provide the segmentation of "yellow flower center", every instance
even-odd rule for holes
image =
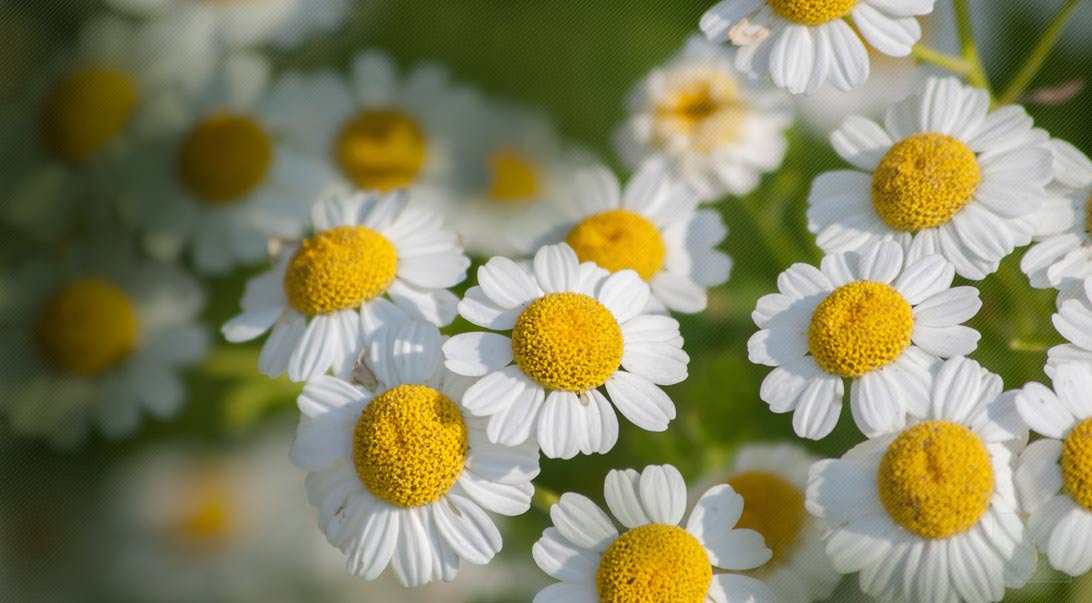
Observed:
[[[600,603],[701,603],[706,600],[712,578],[712,568],[707,554],[696,538],[680,527],[662,524],[648,524],[627,531],[612,543],[603,554],[596,577],[598,595]]]
[[[337,139],[334,152],[338,164],[345,175],[361,189],[387,191],[408,186],[415,180],[425,161],[427,149],[424,134],[414,119],[400,111],[391,109],[361,111],[344,125]]]
[[[897,359],[910,344],[913,327],[913,315],[911,306],[901,294],[890,285],[869,281],[859,281],[846,284],[833,291],[818,305],[813,314],[808,333],[809,349],[817,364],[827,372],[849,378],[857,378],[871,371],[887,365]]]
[[[305,239],[290,259],[285,273],[284,288],[289,302],[293,308],[306,315],[324,314],[356,307],[384,293],[395,278],[397,267],[397,250],[385,236],[363,226],[338,226]]]
[[[212,205],[225,205],[238,201],[250,193],[264,181],[273,158],[273,145],[270,135],[253,119],[244,115],[220,113],[205,118],[196,124],[182,140],[177,159],[178,176],[183,186],[205,203]]]
[[[767,0],[768,5],[780,16],[787,20],[798,24],[814,26],[823,24],[847,16],[858,0]]]
[[[57,157],[64,161],[77,162],[85,160],[103,149],[127,124],[136,105],[138,92],[134,80],[123,70],[103,67],[83,67],[74,70],[54,85],[44,100],[41,118],[42,133],[46,147]]]
[[[700,74],[683,76],[680,81],[669,84],[670,92],[655,105],[656,122],[655,133],[661,146],[671,144],[681,134],[689,139],[689,150],[707,153],[736,139],[747,113],[747,108],[739,99],[739,86],[736,80],[719,71],[713,70],[704,71]]]
[[[974,152],[959,139],[939,133],[918,133],[893,145],[874,171],[871,188],[872,203],[879,217],[894,230],[912,232],[945,224],[970,202],[981,180],[981,170]]]
[[[539,384],[549,388],[574,392],[582,392],[601,386],[619,367],[623,352],[623,341],[621,329],[611,312],[598,301],[584,294],[564,292],[547,294],[529,304],[517,319],[512,332],[512,341],[514,358],[521,370]]]
[[[590,261],[611,272],[627,269],[635,270],[646,282],[663,267],[666,254],[666,247],[661,235],[655,225],[645,217],[626,210],[614,209],[590,216],[579,223],[567,234],[566,241],[573,249],[581,262]]]
[[[933,539],[947,538],[971,528],[988,509],[994,490],[994,473],[989,452],[981,439],[967,427],[951,422],[936,420],[915,425],[903,432],[887,449],[878,469],[878,491],[883,507],[894,522],[916,536]]]
[[[97,278],[82,278],[69,283],[58,291],[40,311],[37,321],[37,334],[41,352],[46,359],[61,370],[80,375],[91,376],[102,373],[120,364],[132,351],[137,344],[138,328],[137,314],[129,297],[113,283]]]
[[[468,452],[467,429],[458,407],[439,391],[423,385],[401,385],[376,396],[361,414],[354,429],[353,446],[354,467],[361,481],[375,496],[396,506],[415,507],[431,503],[440,499],[453,487],[463,470]]]
[[[1061,461],[1064,488],[1076,503],[1092,512],[1092,419],[1085,419],[1074,428],[1064,440]]]
[[[751,529],[763,535],[766,545],[774,552],[770,562],[764,568],[776,566],[794,547],[805,522],[806,514],[803,491],[777,475],[765,472],[744,472],[726,481],[744,500],[743,514],[735,527],[739,529]]]
[[[489,157],[489,165],[491,178],[488,195],[493,202],[503,205],[518,205],[528,202],[537,194],[539,189],[538,174],[538,166],[528,157],[517,150],[509,149],[503,149]]]
[[[179,544],[188,548],[217,548],[228,542],[236,534],[238,527],[238,509],[234,499],[235,489],[232,484],[230,475],[224,475],[220,472],[214,472],[209,475],[198,475],[183,489],[183,499],[177,514],[169,521],[168,530]]]

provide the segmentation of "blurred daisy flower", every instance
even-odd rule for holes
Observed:
[[[1025,585],[1036,567],[1037,554],[1021,518],[1013,483],[1011,460],[1028,434],[1014,406],[1012,393],[1002,394],[1001,378],[968,359],[961,357],[945,361],[932,384],[928,411],[922,422],[859,444],[840,459],[819,461],[810,471],[806,504],[809,511],[829,524],[826,548],[836,570],[842,573],[860,572],[860,588],[867,594],[885,601],[1001,601],[1006,589]]]
[[[1052,287],[1062,289],[1079,284],[1092,274],[1092,161],[1071,144],[1054,138],[1050,143],[1054,159],[1054,181],[1048,188],[1048,195],[1039,214],[1039,227],[1036,238],[1038,242],[1027,251],[1021,261],[1021,268],[1029,277],[1031,285],[1038,288]]]
[[[887,0],[723,0],[703,14],[700,27],[711,41],[729,41],[740,48],[736,61],[738,70],[757,76],[768,71],[774,84],[795,94],[815,92],[828,81],[841,90],[850,90],[868,79],[870,67],[865,41],[881,53],[893,56],[907,56],[921,37],[921,27],[915,17],[931,13],[936,0],[907,0],[902,2]],[[852,17],[853,25],[848,24],[847,17]]]
[[[1023,107],[1012,105],[990,112],[987,92],[965,86],[954,78],[929,79],[922,94],[905,99],[889,108],[884,125],[851,115],[830,138],[837,153],[858,170],[831,171],[817,177],[810,192],[808,213],[809,229],[817,235],[817,244],[826,254],[855,249],[875,240],[894,240],[905,248],[910,258],[939,253],[953,264],[958,275],[978,281],[996,270],[1002,258],[1030,242],[1038,224],[1037,212],[1046,196],[1045,187],[1053,176],[1047,133],[1035,128]]]
[[[692,36],[674,58],[653,71],[633,89],[626,104],[631,117],[616,132],[614,140],[618,154],[630,168],[636,168],[649,158],[665,158],[673,174],[687,183],[707,202],[729,194],[740,196],[751,192],[758,184],[762,174],[777,169],[783,160],[787,145],[783,132],[791,124],[792,112],[782,92],[762,88],[739,77],[732,66],[733,52],[698,36]]]
[[[547,244],[564,242],[574,250],[579,261],[591,262],[613,273],[631,269],[649,285],[652,294],[648,311],[662,313],[668,310],[696,314],[707,307],[707,288],[721,285],[728,280],[732,264],[728,255],[716,249],[728,235],[719,213],[710,209],[697,209],[700,199],[688,185],[672,180],[667,165],[663,161],[649,160],[634,176],[623,191],[613,173],[604,167],[588,168],[577,174],[572,194],[556,207],[551,217],[543,216],[540,225],[548,227],[547,233],[528,240],[527,252]]]
[[[753,363],[776,367],[764,380],[759,395],[775,413],[793,412],[793,427],[798,436],[817,440],[831,433],[840,417],[845,379],[851,379],[850,398],[852,414],[859,429],[869,437],[903,428],[908,415],[921,418],[928,411],[931,370],[938,359],[967,354],[976,349],[980,334],[973,328],[962,325],[981,309],[978,289],[969,286],[951,287],[955,270],[941,256],[933,255],[908,260],[900,246],[889,241],[872,243],[859,251],[825,256],[819,268],[797,263],[778,277],[779,292],[760,298],[752,317],[761,330],[748,341],[749,358]]]
[[[313,234],[295,244],[287,244],[273,268],[249,281],[241,301],[242,312],[222,326],[223,335],[231,342],[249,341],[271,331],[259,358],[259,371],[272,378],[287,372],[292,381],[308,381],[331,370],[338,375],[347,375],[363,344],[363,335],[381,324],[393,305],[417,319],[444,327],[455,318],[458,298],[446,289],[464,281],[469,263],[454,233],[443,228],[439,216],[420,208],[407,208],[408,197],[404,190],[387,194],[357,193],[337,196],[315,204],[312,213]]]
[[[459,305],[459,313],[473,324],[493,330],[510,331],[510,336],[486,331],[456,335],[443,344],[447,367],[458,374],[481,378],[465,394],[463,402],[471,415],[488,418],[487,434],[491,443],[519,445],[535,433],[544,453],[551,458],[571,458],[578,454],[604,453],[612,449],[618,438],[618,421],[611,403],[630,421],[647,431],[664,431],[676,414],[673,402],[658,386],[678,383],[686,379],[689,357],[683,350],[678,324],[673,318],[646,313],[651,291],[634,271],[625,270],[612,274],[590,262],[580,263],[571,247],[563,244],[542,247],[535,255],[532,268],[495,256],[477,271],[479,285],[471,288]],[[610,400],[599,390],[604,386]]]
[[[594,603],[598,601],[668,601],[682,603],[729,603],[737,601],[772,603],[774,595],[766,584],[756,579],[736,572],[753,569],[767,562],[772,554],[757,531],[739,526],[745,511],[745,500],[726,483],[707,490],[693,507],[685,528],[680,527],[687,507],[687,488],[679,471],[671,465],[649,466],[641,472],[612,470],[605,479],[605,501],[615,517],[626,529],[620,533],[606,512],[585,496],[566,492],[549,512],[554,525],[546,529],[531,551],[540,569],[560,581],[538,592],[533,603]]]
[[[442,363],[440,331],[432,325],[394,318],[376,332],[362,356],[377,385],[369,390],[326,375],[307,383],[298,403],[302,416],[292,448],[292,462],[309,473],[306,484],[309,499],[319,510],[318,523],[330,542],[348,556],[348,572],[373,581],[390,565],[396,577],[405,587],[454,579],[462,563],[486,565],[501,549],[501,534],[485,511],[518,516],[529,509],[534,489],[530,481],[539,473],[537,444],[531,439],[516,447],[498,446],[487,441],[482,420],[469,417],[461,403],[469,380],[448,371]]]
[[[204,292],[190,276],[173,267],[136,259],[118,244],[98,243],[74,249],[58,262],[33,257],[0,279],[0,295],[7,337],[2,360],[6,393],[1,409],[16,433],[49,437],[58,446],[81,444],[91,424],[109,438],[131,435],[140,426],[142,409],[161,420],[173,417],[185,401],[185,389],[179,371],[202,360],[208,345],[207,331],[195,321],[204,304]]]
[[[189,251],[199,272],[222,273],[238,265],[253,265],[268,257],[269,239],[298,239],[311,207],[337,185],[337,177],[327,163],[288,147],[271,127],[265,102],[271,74],[267,59],[242,53],[227,57],[213,79],[191,98],[178,97],[154,138],[132,147],[115,168],[124,175],[128,215],[143,233],[145,245],[152,254],[165,259],[175,259],[184,249]]]

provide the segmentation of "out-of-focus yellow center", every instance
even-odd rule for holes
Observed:
[[[974,152],[959,139],[939,133],[918,133],[898,142],[887,152],[874,171],[871,188],[872,203],[879,217],[894,230],[911,232],[939,226],[948,222],[965,206],[971,202],[981,180],[981,170]]]
[[[1075,427],[1065,439],[1063,445],[1061,461],[1064,488],[1077,504],[1092,512],[1092,419],[1086,419]]]
[[[539,168],[529,157],[517,150],[511,149],[502,149],[488,157],[491,176],[488,194],[491,201],[503,205],[519,205],[531,201],[537,194],[539,190],[539,179],[538,174]]]
[[[55,84],[44,100],[41,117],[41,125],[45,146],[59,159],[70,162],[84,161],[103,149],[127,124],[137,103],[138,91],[132,76],[123,70],[113,68],[88,66],[75,69]]]
[[[627,531],[612,543],[603,554],[596,577],[597,591],[600,603],[701,603],[707,599],[712,577],[712,568],[707,554],[696,538],[678,526],[659,524],[648,524]]]
[[[342,171],[357,187],[367,190],[387,191],[408,186],[414,181],[424,165],[427,152],[427,143],[423,131],[414,119],[401,111],[392,109],[379,109],[360,112],[344,124],[337,138],[334,151],[336,160]]]
[[[308,315],[324,314],[357,307],[385,292],[396,276],[397,264],[397,249],[385,236],[363,226],[340,226],[316,234],[302,242],[289,261],[285,274],[284,287],[290,305],[301,313]]]
[[[666,254],[666,246],[658,229],[648,218],[627,210],[615,209],[592,215],[579,223],[567,234],[566,243],[572,247],[581,262],[590,261],[611,272],[627,269],[635,270],[646,282],[663,267]]]
[[[111,282],[96,278],[82,278],[70,282],[53,295],[39,313],[37,321],[37,337],[44,358],[61,370],[79,375],[90,376],[102,373],[116,366],[128,357],[137,344],[138,320],[132,301],[125,292]]]
[[[401,385],[375,397],[360,416],[355,427],[353,441],[353,462],[360,480],[376,496],[399,507],[416,507],[438,501],[452,488],[463,471],[468,451],[467,428],[457,406],[439,391],[423,385]]]
[[[894,522],[916,536],[932,539],[942,539],[961,533],[975,525],[987,510],[994,491],[994,473],[989,452],[981,438],[964,426],[946,421],[934,420],[913,426],[898,436],[885,452],[878,471],[878,487],[880,500],[887,513]]]
[[[515,361],[523,372],[539,384],[549,388],[574,392],[583,392],[603,385],[619,367],[623,352],[623,339],[620,327],[611,312],[597,300],[584,294],[563,292],[547,294],[529,304],[518,317],[512,332],[512,342]]]
[[[748,111],[747,107],[740,99],[738,82],[721,70],[704,69],[696,73],[683,73],[668,77],[667,91],[655,104],[655,124],[654,133],[661,147],[675,144],[681,134],[686,140],[685,150],[707,153],[736,140]]]
[[[188,548],[210,549],[219,547],[230,541],[238,530],[238,515],[240,511],[236,497],[236,489],[232,484],[229,477],[215,471],[212,475],[198,475],[186,489],[178,511],[169,523],[168,528],[175,541]]]
[[[253,118],[241,114],[219,113],[207,117],[198,122],[181,141],[177,158],[178,177],[183,185],[200,200],[211,205],[226,205],[240,200],[260,185],[265,179],[273,158],[273,146],[271,137]]]
[[[913,327],[913,314],[911,306],[896,289],[884,283],[868,281],[859,281],[846,284],[834,290],[818,305],[813,314],[808,333],[809,349],[817,364],[827,372],[846,377],[855,378],[894,362],[910,344]]]
[[[772,550],[773,556],[763,567],[775,567],[794,548],[806,518],[805,499],[802,491],[781,477],[771,472],[744,472],[726,481],[744,500],[744,510],[735,528],[754,530],[763,536],[766,546]]]
[[[787,20],[798,24],[814,26],[823,24],[847,16],[859,0],[767,0],[767,4],[780,16]]]

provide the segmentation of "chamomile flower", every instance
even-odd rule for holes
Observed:
[[[1057,332],[1068,341],[1048,349],[1048,358],[1045,370],[1049,376],[1059,366],[1071,362],[1080,362],[1092,365],[1092,276],[1076,285],[1068,286],[1059,293],[1056,300],[1058,312],[1053,315],[1052,320]]]
[[[759,394],[775,413],[793,412],[793,428],[799,436],[818,440],[832,432],[841,412],[845,379],[851,379],[850,400],[854,421],[868,437],[903,428],[908,415],[921,418],[928,411],[930,372],[938,359],[967,354],[976,348],[980,333],[961,324],[975,315],[982,305],[975,287],[951,287],[955,270],[937,254],[909,260],[899,245],[888,241],[872,243],[860,250],[825,256],[819,269],[798,263],[779,275],[778,286],[780,292],[761,297],[752,316],[760,330],[747,343],[751,362],[776,367],[764,380]]]
[[[5,384],[5,399],[0,408],[15,433],[47,437],[60,446],[80,444],[92,423],[107,437],[115,438],[131,434],[140,427],[142,410],[161,420],[175,416],[185,400],[185,390],[179,371],[200,361],[209,345],[206,330],[195,321],[204,303],[204,293],[190,276],[173,267],[137,259],[115,244],[99,243],[76,249],[59,261],[31,258],[0,280],[5,339],[0,364]]]
[[[850,90],[868,79],[870,67],[865,42],[884,54],[892,56],[907,56],[921,37],[922,31],[916,17],[931,13],[937,0],[917,0],[898,2],[883,0],[722,0],[703,14],[700,27],[710,40],[730,42],[741,47],[735,63],[740,70],[757,76],[768,71],[774,84],[795,94],[815,92],[828,81],[841,90]],[[853,25],[849,24],[847,17],[852,17]]]
[[[1054,287],[1061,289],[1079,283],[1092,274],[1092,161],[1072,145],[1062,140],[1054,139],[1050,142],[1054,160],[1054,181],[1048,188],[1048,195],[1039,214],[1039,227],[1036,238],[1038,242],[1027,251],[1022,259],[1021,267],[1028,276],[1032,286],[1040,288]]]
[[[806,501],[809,512],[828,523],[827,551],[836,570],[842,573],[860,572],[860,590],[882,601],[988,602],[1001,601],[1006,587],[1021,588],[1036,568],[1036,551],[1022,521],[1014,489],[1011,462],[1027,431],[1014,407],[1012,392],[1002,394],[1002,380],[970,359],[960,357],[947,360],[937,373],[930,392],[929,410],[921,421],[901,430],[865,441],[839,459],[819,461],[810,471]]]
[[[808,228],[817,235],[817,245],[828,254],[858,248],[873,240],[896,240],[912,258],[941,253],[963,277],[979,280],[996,270],[1002,258],[1031,240],[1052,170],[1046,132],[1033,128],[1032,120],[1021,106],[1009,106],[990,112],[988,93],[963,85],[953,78],[928,80],[923,94],[899,101],[888,110],[884,126],[857,116],[848,117],[830,138],[837,153],[859,170],[830,171],[815,179],[809,197]]]
[[[577,454],[607,453],[617,441],[618,423],[612,404],[630,421],[647,431],[664,431],[675,416],[675,405],[658,386],[678,383],[686,379],[689,357],[683,350],[678,323],[670,317],[645,313],[650,297],[649,287],[630,269],[611,274],[591,262],[580,263],[571,246],[561,244],[542,247],[535,255],[532,268],[495,256],[477,271],[479,286],[471,287],[459,305],[459,313],[471,323],[510,335],[493,332],[472,332],[454,336],[443,345],[447,367],[458,374],[481,378],[466,393],[462,402],[472,416],[488,417],[487,435],[492,443],[517,446],[536,434],[543,451],[550,458],[571,458]]]
[[[776,169],[782,163],[787,145],[783,132],[791,122],[791,113],[783,93],[758,86],[739,77],[732,65],[733,55],[728,49],[693,35],[675,57],[655,69],[633,89],[627,102],[630,118],[615,133],[615,147],[624,162],[633,169],[650,158],[662,158],[667,161],[673,174],[687,183],[705,200],[715,200],[728,194],[741,195],[751,192],[758,184],[762,174]]]
[[[708,303],[706,289],[727,282],[731,268],[731,259],[717,248],[728,233],[717,211],[697,208],[700,199],[690,187],[671,178],[666,162],[649,160],[634,176],[623,191],[613,173],[604,167],[587,168],[577,175],[572,195],[557,206],[554,216],[543,222],[550,227],[544,235],[533,239],[528,252],[545,244],[564,242],[574,250],[579,261],[591,262],[613,273],[631,269],[651,287],[650,312],[674,311],[692,313],[703,311]]]
[[[515,448],[495,445],[486,440],[483,421],[469,416],[461,403],[469,380],[447,370],[442,363],[440,332],[435,326],[408,320],[393,319],[375,333],[365,351],[365,362],[377,384],[371,391],[330,376],[320,376],[306,385],[298,403],[302,414],[292,450],[292,462],[309,473],[306,484],[309,499],[318,509],[318,521],[329,542],[348,556],[348,572],[373,581],[390,565],[402,585],[411,586],[454,579],[462,562],[483,566],[501,549],[501,534],[485,510],[516,516],[528,510],[533,492],[531,481],[538,473],[538,450],[532,439]]]
[[[697,501],[684,528],[680,527],[687,505],[686,486],[679,471],[671,465],[648,466],[642,472],[611,470],[605,481],[605,501],[616,519],[627,529],[620,533],[606,512],[585,496],[568,492],[549,510],[554,526],[546,529],[531,551],[539,568],[559,581],[537,593],[533,603],[656,602],[690,603],[771,602],[775,599],[767,584],[736,572],[753,569],[768,561],[772,555],[759,533],[739,526],[747,502],[726,483],[710,489]]]
[[[242,312],[221,328],[229,342],[249,341],[271,331],[259,358],[259,371],[273,378],[287,371],[292,381],[308,381],[331,370],[340,376],[348,373],[362,346],[364,334],[383,322],[382,316],[389,311],[390,302],[415,319],[444,327],[455,318],[458,298],[446,289],[464,280],[470,259],[463,255],[455,233],[444,229],[437,215],[420,208],[407,208],[408,197],[403,190],[388,194],[359,193],[336,196],[315,204],[312,213],[313,234],[294,245],[288,245],[271,270],[249,281],[241,301]]]
[[[266,59],[250,54],[236,54],[226,59],[214,78],[193,97],[180,99],[171,119],[153,138],[133,146],[117,167],[124,175],[130,217],[143,233],[146,246],[155,256],[174,260],[182,250],[188,250],[198,271],[220,274],[237,265],[256,264],[267,257],[270,238],[298,239],[310,208],[334,186],[338,179],[327,163],[287,147],[270,126],[264,101],[269,92],[270,66]]]

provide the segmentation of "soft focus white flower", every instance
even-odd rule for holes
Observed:
[[[1039,225],[1036,235],[1037,243],[1026,252],[1020,266],[1028,276],[1032,286],[1040,288],[1053,287],[1063,289],[1079,284],[1092,274],[1092,211],[1092,161],[1072,145],[1059,139],[1053,139],[1050,143],[1053,154],[1054,180],[1048,188],[1048,194],[1039,213]]]
[[[1092,365],[1092,276],[1078,284],[1069,286],[1059,292],[1056,301],[1058,312],[1051,317],[1056,330],[1068,341],[1048,349],[1048,358],[1045,370],[1049,376],[1058,366],[1071,362],[1078,362]]]

